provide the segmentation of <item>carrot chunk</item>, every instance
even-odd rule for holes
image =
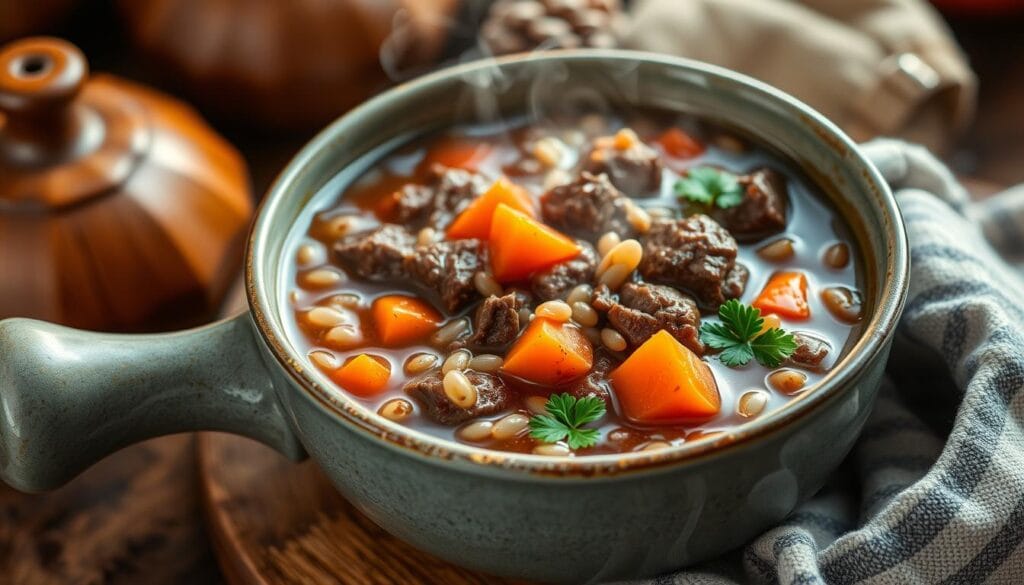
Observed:
[[[474,200],[453,222],[447,231],[448,238],[455,239],[477,238],[485,240],[489,238],[495,209],[500,204],[504,204],[531,217],[535,216],[533,203],[525,189],[512,183],[508,179],[501,177],[482,195]]]
[[[660,423],[677,421],[684,419],[707,418],[719,412],[721,401],[716,382],[708,365],[664,330],[661,330],[636,349],[609,377],[625,416],[634,421],[644,423]]]
[[[692,158],[700,154],[704,151],[704,146],[685,132],[677,128],[671,128],[661,134],[657,141],[668,155],[675,158],[685,159]]]
[[[377,394],[385,388],[390,378],[391,370],[390,366],[385,360],[363,353],[346,362],[343,366],[334,372],[332,376],[335,382],[351,393],[361,397],[369,397]]]
[[[383,344],[389,346],[399,346],[408,344],[422,339],[434,331],[441,320],[439,313],[426,303],[416,298],[402,295],[387,295],[376,299],[372,304],[371,311],[378,339]]]
[[[491,224],[490,245],[490,257],[493,275],[500,282],[512,282],[524,279],[536,271],[575,257],[581,252],[579,246],[566,236],[503,203],[499,203],[495,210]]]
[[[810,318],[810,310],[807,298],[807,278],[803,272],[793,271],[784,271],[773,274],[764,288],[752,304],[764,314],[775,314],[780,317],[795,320],[804,320]]]
[[[546,386],[554,386],[577,378],[589,372],[593,364],[593,350],[588,340],[577,326],[541,317],[535,317],[507,354],[503,366],[504,373]]]
[[[437,141],[432,145],[419,165],[418,170],[423,173],[436,163],[447,167],[475,171],[493,151],[493,147],[485,142],[468,138],[446,137]]]

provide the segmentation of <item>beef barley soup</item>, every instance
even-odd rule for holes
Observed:
[[[843,221],[813,183],[780,157],[712,124],[686,116],[646,112],[621,119],[590,115],[559,123],[463,127],[415,140],[385,155],[335,197],[335,203],[315,214],[307,233],[295,242],[290,297],[297,339],[304,340],[310,362],[351,395],[386,418],[447,439],[494,449],[552,455],[616,453],[660,448],[699,438],[761,416],[814,387],[855,339],[863,316],[858,283],[858,251]]]

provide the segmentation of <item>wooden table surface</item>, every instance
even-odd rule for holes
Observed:
[[[43,495],[25,495],[0,486],[0,581],[24,585],[74,584],[83,585],[145,583],[153,585],[186,583],[196,585],[224,583],[204,527],[197,488],[194,436],[180,435],[152,440],[124,450],[106,459],[60,490]],[[1024,182],[1024,37],[1020,32],[1024,21],[959,22],[953,26],[982,82],[977,122],[948,160],[957,172],[997,186]],[[255,192],[261,194],[293,150],[307,138],[300,135],[286,141],[255,138],[237,130],[225,129],[225,133],[242,147],[253,168]],[[117,53],[109,47],[113,41],[84,27],[88,32],[67,31],[67,35],[92,54]],[[117,69],[123,64],[113,57],[109,63],[95,63],[97,69]]]

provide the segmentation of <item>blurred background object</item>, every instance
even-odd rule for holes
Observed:
[[[539,48],[615,48],[619,46],[625,23],[625,17],[619,0],[497,0],[491,7],[487,17],[480,29],[480,41],[494,56],[533,50]]]
[[[183,86],[187,94],[217,116],[267,129],[308,129],[321,126],[385,86],[391,77],[403,76],[432,61],[442,50],[458,0],[121,0],[117,3],[135,45]]]
[[[319,567],[325,551],[345,546],[341,536],[375,529],[371,521],[351,510],[316,469],[294,467],[251,444],[234,445],[224,436],[216,452],[206,440],[203,471],[198,474],[191,435],[156,439],[121,451],[55,494],[25,495],[0,487],[0,575],[20,585],[103,583],[107,585],[222,585],[232,577],[218,569],[199,505],[204,498],[220,509],[222,517],[245,518],[240,536],[260,544],[252,548],[259,572],[273,576],[290,567]],[[860,31],[863,26],[901,25],[909,38],[930,39],[964,71],[967,67],[955,44],[963,45],[980,79],[978,117],[945,159],[960,173],[971,175],[972,192],[990,191],[1024,179],[1024,12],[1024,0],[934,0],[946,15],[949,28],[936,17],[927,0],[908,0],[883,9],[877,0],[831,0],[827,5],[858,14],[849,18],[826,16],[825,0],[789,1],[800,14],[819,14],[811,20],[753,19],[761,6],[777,6],[778,0],[733,0],[734,12],[710,12],[701,7],[710,0],[665,0],[662,24],[649,0],[623,1],[622,19],[649,18],[651,27],[627,26],[632,38],[646,34],[672,39],[682,55],[713,60],[747,53],[751,72],[779,85],[798,77],[805,86],[791,85],[789,91],[825,92],[819,109],[834,108],[840,122],[854,96],[829,87],[838,76],[860,71],[853,81],[871,81],[892,41]],[[254,0],[244,3],[265,11],[257,32],[242,36],[252,26],[232,12],[236,2],[180,0],[163,2],[167,14],[178,14],[172,24],[159,12],[149,34],[159,46],[172,46],[176,39],[204,39],[204,44],[186,47],[203,63],[225,60],[224,51],[257,70],[279,67],[280,44],[295,42],[310,59],[339,46],[333,36],[357,33],[349,42],[362,41],[366,26],[351,27],[358,17],[343,17],[295,40],[268,37],[293,9],[313,10],[313,3],[358,12],[377,7],[379,48],[360,53],[364,69],[348,80],[349,91],[362,94],[435,65],[432,59],[449,63],[484,55],[481,22],[488,16],[491,0],[407,1],[411,8],[434,7],[443,24],[435,54],[423,52],[413,65],[401,64],[410,14],[385,13],[407,4],[396,0]],[[171,62],[135,49],[136,21],[127,14],[161,3],[149,0],[0,0],[0,35],[44,32],[66,37],[84,49],[94,67],[158,87],[178,97],[199,97],[203,84],[192,85]],[[234,80],[211,81],[225,92],[193,103],[248,161],[254,188],[247,196],[259,198],[294,152],[335,113],[305,128],[287,123],[292,116],[305,117],[302,102],[283,89],[282,120],[264,118],[248,101],[256,96]],[[190,144],[188,134],[212,136],[203,148],[186,147],[173,167],[167,157],[157,156],[157,168],[167,168],[166,180],[153,180],[148,189],[177,184],[193,162],[214,159],[229,167],[240,164],[233,149],[210,133],[190,109],[174,101],[190,133],[178,134],[174,146]],[[6,205],[0,207],[0,310],[9,310],[11,263],[18,260],[17,279],[37,279],[50,253],[23,247],[34,243],[9,244],[6,238],[15,231]],[[114,206],[116,192],[102,207],[111,239],[121,243],[118,254],[145,249],[131,243],[142,235],[167,233],[164,224],[149,220],[134,204]],[[368,540],[365,547],[340,550],[352,575],[387,574],[398,551]],[[166,321],[150,328],[175,329],[208,316],[207,293],[190,295],[192,312],[159,311]],[[952,136],[970,116],[946,115],[941,97],[929,124],[939,136]],[[195,174],[207,187],[237,185],[246,179],[243,169]],[[26,224],[64,226],[76,206],[25,215]],[[241,257],[211,247],[208,262],[223,261],[225,276],[236,277]],[[191,6],[215,11],[207,19],[188,20],[177,11]],[[953,93],[967,105],[974,86],[969,74]],[[830,45],[792,45],[813,34],[823,34]],[[316,520],[301,515],[296,502],[316,503]],[[227,226],[245,226],[238,213],[225,213]],[[352,60],[346,55],[338,71],[352,76]],[[358,102],[358,97],[332,107],[337,114]],[[107,199],[99,196],[76,207],[82,211]],[[219,197],[209,197],[212,207],[233,209]],[[124,103],[138,103],[135,91],[123,91]],[[192,221],[186,213],[173,229],[184,229]],[[240,559],[220,559],[224,568]],[[195,197],[185,206],[196,213]],[[48,5],[67,7],[63,15]],[[318,506],[328,498],[337,506]],[[122,81],[116,87],[139,87]],[[20,260],[28,253],[36,263]],[[72,239],[84,251],[84,240]]]
[[[969,15],[982,15],[993,16],[1019,14],[1024,13],[1024,0],[932,0],[933,4],[942,10],[952,14]]]
[[[59,24],[65,19],[78,0],[2,0],[0,4],[0,43],[20,36],[39,33],[49,29]]]
[[[953,36],[938,14],[924,0],[868,0],[848,1],[822,0],[738,2],[734,0],[639,0],[633,4],[631,29],[626,41],[627,47],[695,58],[746,73],[795,95],[830,118],[858,141],[878,136],[898,136],[944,152],[967,127],[975,112],[976,80]]]
[[[89,75],[86,58],[74,45],[55,38],[39,37],[13,42],[0,53],[0,211],[0,318],[19,316],[43,319],[86,329],[130,331],[176,327],[211,317],[241,264],[241,238],[253,213],[245,164],[236,150],[208,127],[191,109],[174,99],[111,75]]]

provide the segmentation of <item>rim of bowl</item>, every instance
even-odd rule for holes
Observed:
[[[276,178],[258,210],[246,249],[246,289],[250,311],[258,330],[284,371],[321,407],[341,421],[398,450],[417,454],[437,462],[463,461],[480,470],[499,470],[558,478],[613,476],[627,472],[660,469],[673,464],[681,465],[742,445],[782,428],[815,411],[818,406],[845,392],[885,346],[901,313],[907,293],[909,266],[908,243],[900,210],[885,180],[846,134],[817,111],[789,94],[745,75],[718,66],[679,57],[628,50],[575,50],[550,51],[480,60],[445,68],[393,87],[345,113],[320,132],[294,156]],[[891,232],[883,235],[892,254],[877,289],[881,298],[855,344],[814,388],[764,416],[736,426],[722,434],[653,451],[579,456],[545,456],[501,451],[464,444],[425,433],[388,420],[340,391],[323,385],[306,369],[304,356],[292,351],[283,340],[288,337],[275,323],[268,295],[275,288],[268,283],[269,291],[259,284],[267,281],[265,261],[255,262],[254,257],[267,258],[268,237],[276,223],[275,212],[313,158],[332,142],[346,122],[383,105],[398,92],[412,92],[464,76],[476,70],[524,62],[567,61],[588,60],[614,62],[642,60],[739,83],[801,113],[804,124],[815,125],[848,150],[864,179],[878,192],[882,215]]]

